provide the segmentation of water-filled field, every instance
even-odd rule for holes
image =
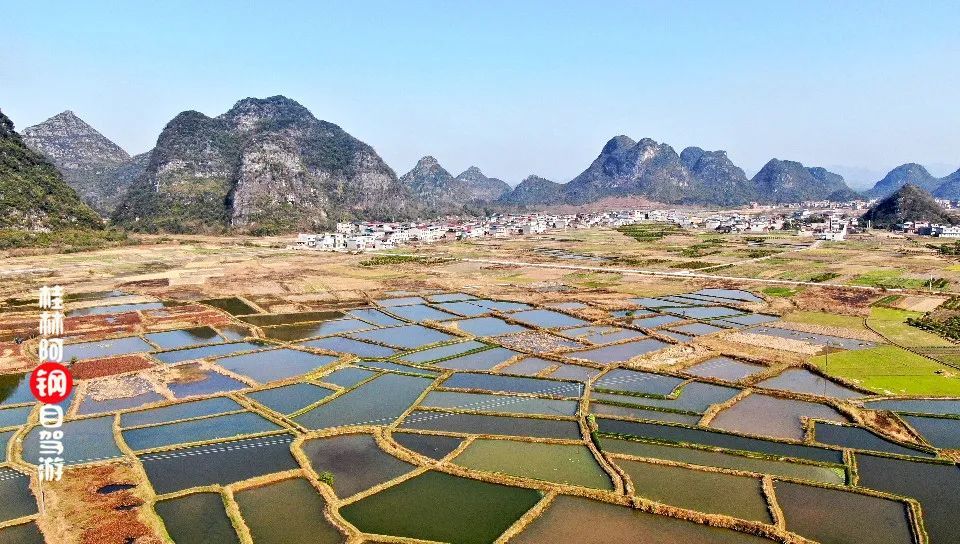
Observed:
[[[863,340],[777,328],[774,313],[757,313],[764,299],[745,290],[717,289],[627,299],[605,306],[565,294],[554,300],[505,300],[463,292],[376,293],[356,302],[267,313],[269,298],[221,297],[199,300],[183,321],[146,321],[137,328],[73,336],[65,351],[85,371],[65,406],[64,453],[69,478],[124,465],[132,475],[93,487],[120,493],[138,490],[144,502],[121,506],[151,520],[177,542],[397,542],[402,538],[455,543],[531,542],[616,543],[651,542],[729,543],[752,542],[890,543],[957,542],[956,528],[960,399],[898,397],[833,378],[810,365],[760,357],[722,339],[740,331],[842,351],[874,345]],[[0,465],[0,542],[42,542],[35,472],[40,441],[36,406],[22,373],[0,376],[0,444],[7,457]],[[77,309],[77,319],[103,320],[115,312],[177,312],[183,302],[161,301]]]

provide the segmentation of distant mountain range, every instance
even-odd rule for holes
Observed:
[[[453,213],[463,209],[464,205],[471,202],[486,202],[495,201],[511,190],[510,186],[502,180],[485,176],[478,167],[472,166],[454,178],[433,156],[427,156],[420,159],[413,169],[401,177],[400,181],[425,210],[436,214]]]
[[[871,189],[866,194],[872,198],[882,198],[891,194],[901,187],[911,184],[931,193],[936,198],[955,200],[960,199],[960,169],[945,177],[941,178],[934,177],[921,165],[914,163],[907,163],[892,170]]]
[[[565,184],[532,175],[512,189],[505,181],[487,176],[475,165],[455,177],[434,158],[427,155],[400,179],[371,147],[329,122],[318,120],[305,107],[281,95],[264,99],[245,98],[223,115],[212,118],[195,111],[182,112],[166,125],[152,151],[133,157],[68,110],[24,131],[23,141],[57,166],[67,183],[92,207],[121,226],[140,231],[218,232],[230,229],[262,233],[328,228],[337,221],[355,219],[390,220],[488,210],[564,205],[582,205],[610,198],[639,197],[665,204],[735,206],[751,202],[788,203],[809,200],[846,200],[859,197],[838,173],[788,160],[772,159],[751,179],[723,152],[687,147],[678,154],[670,145],[645,138],[636,141],[623,135],[610,139],[587,169]],[[935,178],[917,163],[896,167],[864,195],[882,199],[906,184],[915,184],[941,198],[960,199],[960,170],[944,178]]]

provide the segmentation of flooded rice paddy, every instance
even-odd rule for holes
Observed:
[[[536,544],[546,542],[576,542],[584,544],[632,544],[640,542],[671,542],[695,544],[749,544],[770,543],[770,540],[726,529],[717,528],[669,517],[659,516],[625,506],[620,506],[579,497],[561,495],[552,501],[545,511],[522,533],[514,541],[523,544]]]
[[[155,505],[156,512],[161,518],[168,533],[175,542],[194,543],[240,543],[239,539],[226,512],[226,507],[220,493],[208,492],[201,492],[161,501]]]
[[[737,289],[703,289],[698,292],[623,300],[624,305],[601,305],[591,300],[507,301],[454,292],[394,293],[304,312],[266,313],[241,296],[200,301],[223,319],[147,324],[133,332],[83,336],[67,346],[68,358],[89,359],[133,354],[163,363],[122,376],[79,380],[79,394],[65,402],[64,455],[68,467],[130,464],[137,476],[120,479],[144,493],[167,533],[177,542],[370,542],[408,538],[442,542],[495,542],[510,530],[509,542],[656,542],[729,543],[782,541],[799,535],[821,543],[919,543],[907,499],[919,501],[922,522],[932,543],[960,541],[956,521],[960,472],[952,458],[960,445],[960,400],[891,398],[860,392],[806,369],[734,350],[717,353],[709,343],[740,329],[842,349],[859,349],[871,344],[857,340],[778,329],[769,324],[777,317],[755,312],[764,299]],[[0,542],[43,542],[34,521],[40,518],[35,488],[29,485],[40,448],[35,403],[23,374],[0,375],[0,442],[5,458],[0,469],[0,520]],[[119,298],[82,316],[140,310],[144,318],[170,319],[179,303],[131,303]],[[869,426],[888,419],[907,432],[895,440]],[[278,310],[281,297],[251,297]],[[912,428],[927,444],[904,442]],[[630,501],[653,506],[654,513],[626,506]],[[865,414],[855,426],[844,414]]]
[[[857,542],[884,544],[905,544],[915,541],[909,522],[908,506],[902,502],[835,489],[822,488],[781,481],[777,481],[774,488],[779,505],[783,511],[788,530],[822,543]]]
[[[767,436],[798,440],[802,440],[805,435],[804,418],[810,418],[840,422],[846,422],[847,418],[828,405],[792,399],[786,399],[758,394],[751,394],[720,413],[712,420],[711,427],[723,430],[740,432],[746,434]]]
[[[843,484],[846,480],[846,473],[844,469],[832,467],[747,456],[730,452],[715,451],[651,442],[610,438],[601,438],[600,445],[604,451],[643,458],[664,460],[678,462],[693,466],[722,468],[726,469],[795,478],[811,481],[836,484]]]
[[[589,449],[583,445],[555,444],[485,439],[477,439],[453,460],[455,464],[475,470],[507,474],[528,478],[590,488],[612,490],[613,486],[609,476],[600,466]]]
[[[323,514],[328,504],[310,482],[302,478],[295,478],[240,491],[235,496],[240,512],[254,542],[258,544],[281,544],[301,542],[309,542],[317,544],[332,544],[342,542],[344,538],[334,525]],[[277,512],[283,512],[283,516],[278,516]]]
[[[711,378],[734,382],[738,381],[763,371],[766,367],[756,364],[740,361],[725,357],[715,357],[687,368],[684,371],[689,374],[698,377]]]
[[[492,542],[541,499],[541,494],[534,490],[511,487],[454,476],[439,472],[429,471],[342,508],[341,513],[346,520],[365,532],[444,542],[456,542],[466,544],[479,544]]]
[[[349,434],[310,440],[303,445],[303,450],[307,457],[312,468],[318,473],[329,473],[332,477],[332,487],[337,496],[346,498],[396,478],[417,468],[382,451],[378,446],[374,436],[366,434]]]
[[[617,463],[632,480],[636,495],[659,502],[702,512],[723,514],[738,518],[768,523],[772,522],[759,478],[696,470],[682,467],[618,459]]]

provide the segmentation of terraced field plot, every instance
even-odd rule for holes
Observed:
[[[222,320],[212,325],[145,326],[142,330],[71,343],[74,355],[98,365],[101,357],[142,353],[151,367],[79,380],[78,392],[66,404],[65,455],[68,465],[89,471],[128,464],[150,507],[142,511],[178,542],[360,542],[409,538],[442,542],[782,542],[802,536],[817,542],[921,544],[920,520],[935,542],[952,542],[957,503],[950,491],[920,486],[909,474],[928,482],[954,481],[960,400],[879,396],[829,377],[831,367],[814,369],[712,347],[728,333],[766,327],[770,316],[755,312],[764,299],[737,289],[704,289],[670,296],[624,298],[617,308],[641,306],[652,310],[616,310],[572,300],[517,302],[458,292],[401,293],[372,297],[332,310],[261,313],[262,299],[221,297],[203,303]],[[0,524],[0,537],[31,543],[41,516],[30,480],[40,441],[34,403],[21,373],[0,377],[0,445],[14,457],[0,464]],[[832,360],[885,348],[845,338]],[[827,344],[834,336],[816,333],[805,341]],[[798,332],[779,329],[770,336],[794,339]]]

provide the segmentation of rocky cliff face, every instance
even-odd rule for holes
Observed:
[[[565,185],[563,191],[565,199],[572,203],[585,203],[612,196],[642,195],[659,202],[672,203],[696,199],[691,193],[695,182],[689,171],[685,168],[676,152],[668,145],[658,143],[648,137],[636,142],[626,136],[617,136],[606,144],[599,155],[585,171]]]
[[[195,111],[182,112],[167,125],[160,136],[143,175],[139,176],[114,215],[115,222],[136,230],[183,232],[218,232],[229,228],[260,233],[326,229],[338,221],[357,219],[388,220],[412,217],[417,208],[395,174],[370,146],[354,138],[334,124],[316,119],[305,107],[283,96],[261,99],[249,98],[239,101],[230,111],[213,119]]]
[[[886,176],[875,184],[873,188],[866,193],[869,198],[883,198],[893,193],[901,187],[907,184],[911,184],[931,192],[936,190],[942,181],[933,176],[921,165],[914,163],[907,163],[891,170]]]
[[[503,195],[500,199],[499,203],[525,206],[534,205],[552,205],[564,203],[563,185],[532,174],[526,178],[510,192]]]
[[[75,190],[65,182],[57,168],[41,154],[28,147],[14,128],[13,122],[0,111],[0,228],[22,230],[35,232],[68,229],[102,229],[102,222],[96,212],[83,203]]]
[[[131,157],[120,147],[68,110],[24,130],[23,139],[30,148],[42,154],[57,166],[67,183],[77,190],[84,200],[99,212],[107,214],[114,208],[132,179],[131,174],[140,163],[131,161]]]
[[[844,182],[842,177],[819,167],[808,168],[795,161],[772,159],[751,179],[760,201],[774,203],[798,202],[808,200],[842,200],[858,197]]]

